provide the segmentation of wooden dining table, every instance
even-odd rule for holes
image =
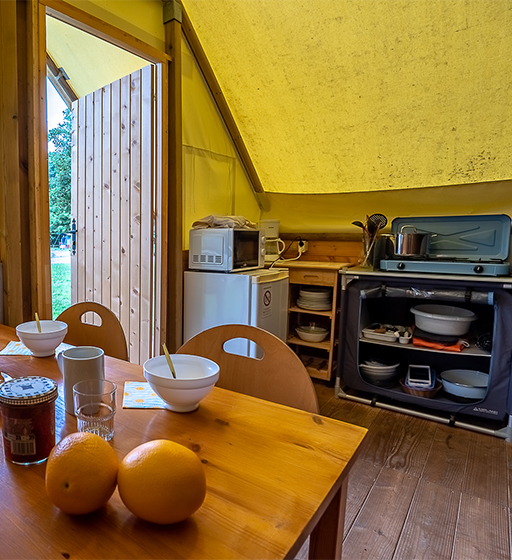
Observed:
[[[120,460],[134,447],[151,440],[167,438],[194,450],[204,466],[207,480],[207,493],[204,503],[189,519],[173,525],[159,525],[140,520],[126,509],[116,491],[105,507],[95,512],[80,516],[68,515],[53,505],[46,494],[44,480],[46,463],[26,466],[9,463],[0,449],[0,559],[141,559],[145,558],[186,559],[264,559],[295,558],[309,536],[309,558],[324,559],[341,558],[341,552],[348,474],[366,432],[364,428],[216,387],[201,403],[197,411],[181,414],[165,409],[123,408],[123,388],[126,381],[144,381],[142,366],[107,357],[105,361],[105,376],[118,386],[114,437],[111,443]],[[62,394],[62,378],[55,357],[40,358],[20,355],[0,355],[0,370],[14,377],[38,375],[53,379],[59,383],[59,396],[56,402],[56,441],[77,430],[75,417],[65,412]],[[0,325],[0,349],[17,338],[14,329]]]

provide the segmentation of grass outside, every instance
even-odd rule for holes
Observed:
[[[64,310],[68,308],[71,304],[71,265],[68,263],[55,263],[51,265],[52,287],[52,315],[54,319]]]

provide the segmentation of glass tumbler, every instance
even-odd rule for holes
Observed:
[[[88,379],[76,383],[73,387],[73,394],[75,413],[78,431],[94,433],[100,436],[107,441],[111,440],[114,434],[114,418],[116,410],[116,386],[113,382],[103,379]]]

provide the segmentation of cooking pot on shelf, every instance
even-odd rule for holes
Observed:
[[[419,233],[414,225],[403,225],[398,233],[393,237],[391,237],[394,249],[394,256],[407,257],[426,257],[428,253],[430,239],[432,235],[431,233]],[[408,232],[403,231],[407,229],[412,230]]]

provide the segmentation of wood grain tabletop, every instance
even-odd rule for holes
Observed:
[[[122,409],[124,381],[143,381],[141,366],[112,358],[106,358],[106,377],[118,385],[115,433],[112,444],[120,460],[136,446],[150,440],[164,438],[183,444],[197,453],[206,470],[207,494],[204,504],[190,519],[174,525],[162,526],[142,521],[134,516],[125,508],[116,492],[104,508],[84,516],[73,516],[63,513],[50,502],[44,488],[45,463],[29,466],[14,465],[5,459],[2,448],[0,460],[0,532],[2,539],[0,558],[55,558],[78,559],[143,558],[236,559],[293,558],[310,534],[310,558],[340,558],[348,473],[366,432],[364,428],[218,388],[202,401],[198,409],[192,413],[180,414],[164,409]],[[62,378],[54,357],[42,358],[0,355],[0,370],[14,377],[41,375],[56,380],[59,385],[59,397],[56,402],[56,440],[76,430],[76,418],[64,411],[62,396]],[[0,347],[17,338],[13,329],[0,325]]]

